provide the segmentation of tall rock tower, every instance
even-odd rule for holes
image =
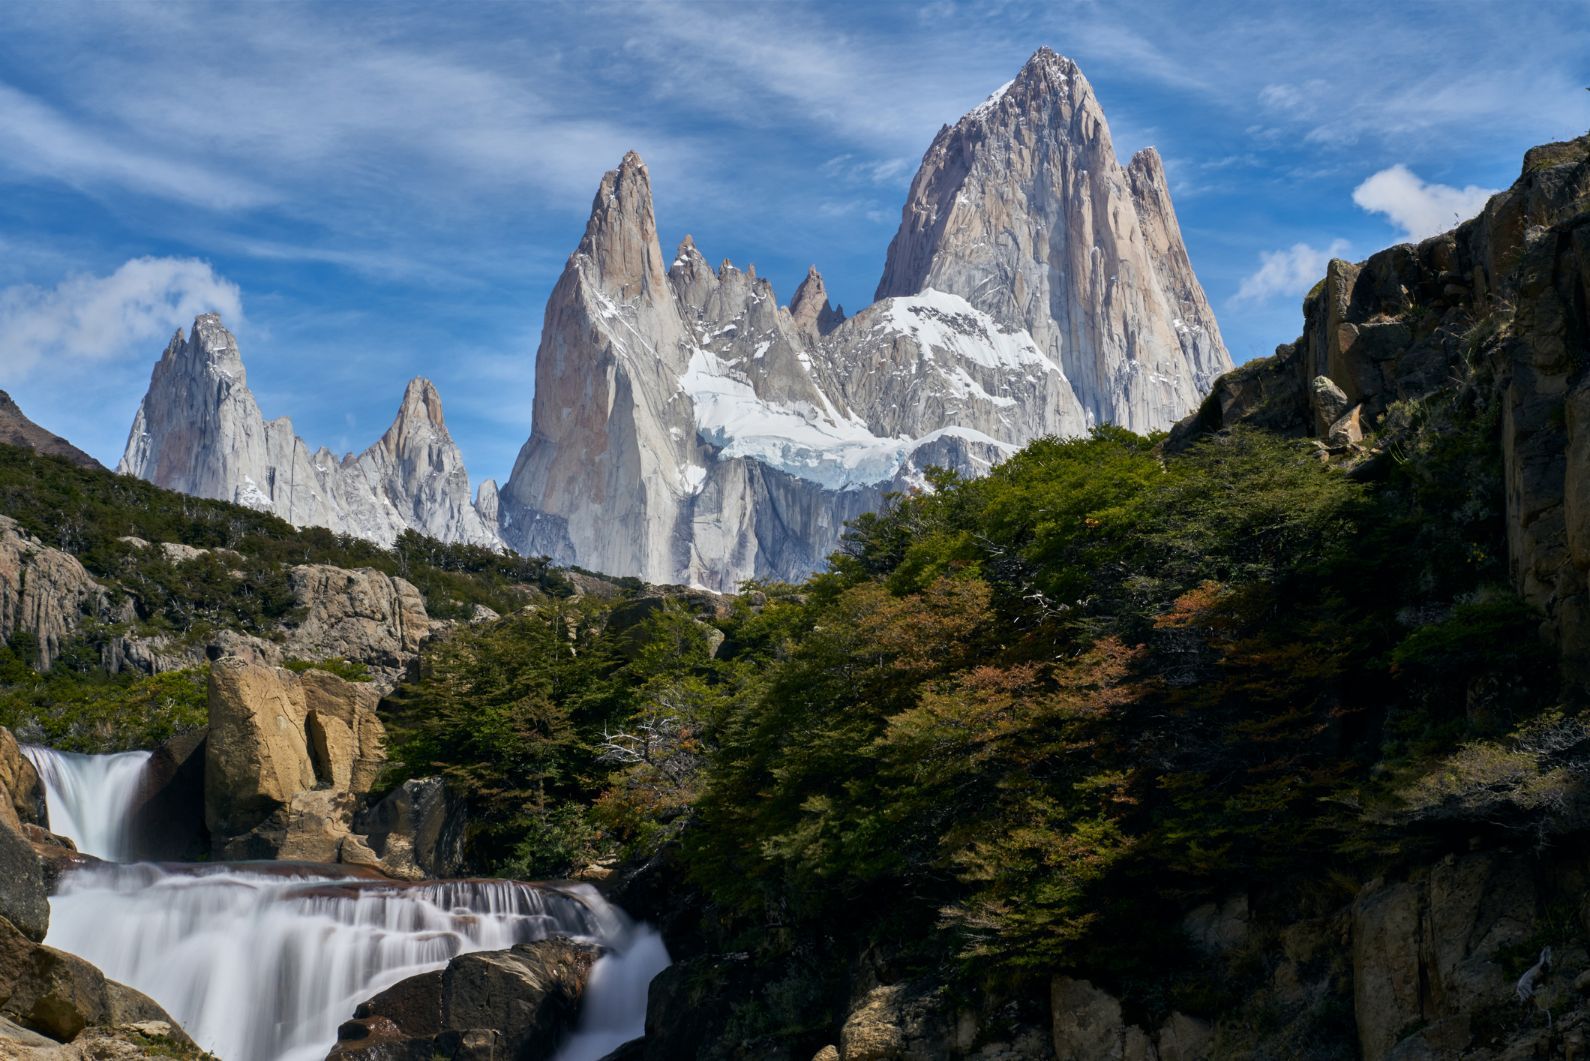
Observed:
[[[1115,423],[1139,432],[1167,428],[1197,404],[1216,376],[1232,367],[1216,321],[1188,260],[1156,151],[1145,148],[1124,169],[1119,165],[1101,107],[1075,62],[1041,47],[1008,85],[935,137],[913,182],[876,297],[912,295],[931,289],[960,296],[1001,323],[1026,329],[1042,352],[1062,367],[1092,423]]]

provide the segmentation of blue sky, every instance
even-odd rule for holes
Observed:
[[[1354,258],[1441,227],[1514,178],[1527,146],[1584,133],[1590,118],[1590,8],[1576,0],[1533,3],[928,2],[919,4],[581,3],[326,4],[10,3],[0,8],[0,381],[33,417],[113,466],[152,366],[173,329],[218,308],[237,332],[252,386],[267,416],[288,415],[310,443],[362,450],[387,427],[409,376],[435,379],[472,476],[504,478],[530,427],[534,351],[546,297],[579,235],[600,175],[634,147],[650,165],[665,251],[689,231],[711,261],[754,262],[785,301],[812,262],[849,309],[869,302],[913,171],[933,135],[1008,79],[1041,43],[1077,60],[1104,105],[1121,158],[1150,143],[1163,154],[1190,254],[1237,361],[1268,353],[1300,330],[1299,300],[1332,255]]]

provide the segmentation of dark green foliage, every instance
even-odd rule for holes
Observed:
[[[263,630],[288,615],[286,569],[294,564],[321,563],[351,568],[370,567],[408,579],[424,594],[429,612],[435,618],[468,618],[479,604],[503,613],[523,605],[532,591],[559,596],[569,593],[568,582],[543,559],[497,553],[479,546],[443,543],[406,531],[390,549],[321,528],[296,529],[277,517],[229,503],[194,498],[102,470],[82,468],[17,447],[0,445],[0,513],[10,516],[46,544],[73,553],[95,577],[119,583],[140,602],[140,618],[157,628],[187,632],[198,626],[224,626],[251,631]],[[159,550],[138,548],[123,537],[229,551],[174,565]]]
[[[367,666],[361,662],[338,659],[308,660],[289,658],[281,664],[286,669],[299,674],[312,669],[325,671],[351,682],[368,682],[374,680]]]
[[[12,730],[20,740],[66,750],[99,753],[151,747],[175,735],[201,728],[206,724],[206,673],[201,669],[171,671],[152,676],[127,673],[107,676],[92,669],[72,670],[69,657],[44,676],[35,672],[30,664],[35,649],[21,637],[0,650],[0,725]]]

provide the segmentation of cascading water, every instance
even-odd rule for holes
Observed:
[[[562,1049],[560,1061],[595,1061],[615,1046],[643,1034],[646,985],[669,961],[656,932],[634,924],[586,885],[553,888],[508,881],[441,881],[408,885],[328,874],[335,868],[286,863],[256,863],[212,866],[102,865],[75,870],[66,877],[52,903],[48,944],[87,958],[112,977],[147,993],[171,1013],[199,1045],[227,1061],[321,1061],[359,1002],[409,976],[441,967],[453,956],[561,935],[591,940],[610,950],[594,967],[583,1005],[580,1029]]]
[[[55,833],[72,839],[80,852],[111,861],[124,861],[135,857],[129,814],[152,753],[136,751],[106,755],[92,755],[60,751],[27,744],[22,748],[37,770],[44,786],[50,829]]]
[[[53,898],[47,944],[91,960],[110,977],[143,991],[168,1010],[200,1046],[226,1061],[322,1061],[358,1003],[411,975],[440,968],[457,955],[563,935],[599,943],[607,951],[591,969],[577,1029],[561,1046],[556,1061],[595,1061],[643,1032],[648,984],[670,962],[662,939],[647,926],[636,924],[587,885],[546,886],[499,880],[436,881],[408,884],[351,876],[345,867],[287,863],[119,865],[109,862],[78,867],[64,874]],[[27,748],[44,781],[52,828],[76,840],[81,850],[111,859],[128,851],[126,811],[149,755],[86,756]]]

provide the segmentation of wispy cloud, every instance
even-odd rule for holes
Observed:
[[[1345,240],[1336,239],[1323,250],[1302,242],[1281,250],[1261,252],[1259,267],[1244,278],[1230,301],[1236,307],[1265,302],[1281,296],[1296,296],[1306,292],[1323,276],[1329,260],[1347,255],[1349,246]]]
[[[184,159],[180,153],[161,152],[121,143],[116,135],[70,119],[36,98],[0,82],[0,169],[23,177],[57,180],[86,190],[99,191],[109,187],[162,196],[218,209],[259,206],[276,197],[261,185]]]
[[[20,284],[0,290],[0,359],[17,378],[25,377],[43,359],[51,360],[58,371],[80,370],[83,363],[132,356],[148,358],[147,345],[163,341],[199,314],[219,311],[234,329],[242,320],[242,299],[238,286],[217,275],[208,263],[193,259],[143,257],[128,261],[107,276],[73,275],[51,288]]]
[[[1357,186],[1353,193],[1353,201],[1364,210],[1385,215],[1412,242],[1449,230],[1477,213],[1497,190],[1472,185],[1461,188],[1423,181],[1404,165],[1398,164],[1377,172]]]

